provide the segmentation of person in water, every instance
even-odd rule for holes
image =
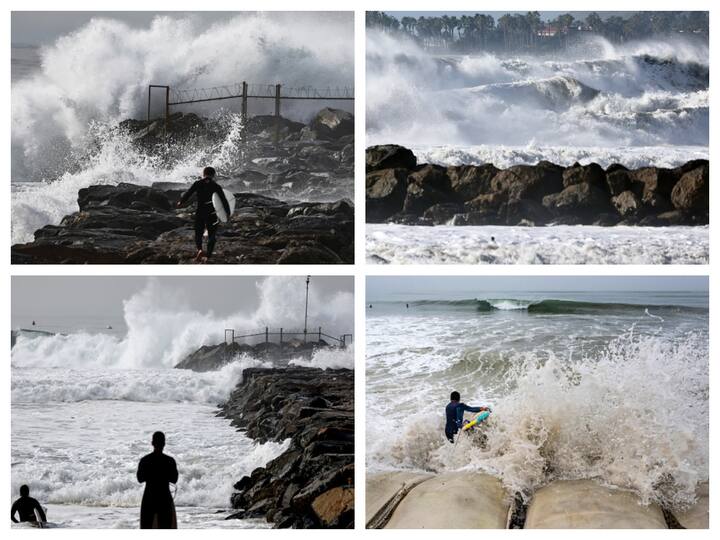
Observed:
[[[11,510],[11,519],[14,523],[23,522],[30,522],[37,523],[39,517],[41,524],[47,521],[44,511],[37,500],[29,496],[29,487],[23,484],[20,488],[20,498],[13,503]],[[15,517],[16,511],[19,516],[19,521]]]
[[[183,206],[193,194],[197,194],[197,205],[194,222],[195,240],[197,251],[195,258],[197,262],[207,262],[212,255],[216,240],[216,233],[219,221],[212,200],[213,194],[217,193],[228,216],[230,215],[230,207],[222,189],[214,180],[217,171],[212,167],[204,167],[202,178],[193,183],[191,187],[183,194],[177,205],[179,207]],[[203,252],[202,241],[205,229],[208,233],[207,249]]]
[[[137,472],[138,483],[146,483],[141,505],[140,529],[177,529],[177,522],[174,504],[169,485],[171,483],[175,484],[178,479],[178,472],[175,460],[171,457],[163,453],[165,442],[165,435],[158,431],[153,434],[152,440],[153,452],[145,456],[140,460]]]
[[[447,438],[451,443],[454,442],[454,436],[462,426],[465,411],[477,413],[488,409],[485,407],[472,407],[460,402],[460,394],[456,391],[452,391],[450,398],[450,402],[446,407],[445,411],[446,415],[445,434]]]

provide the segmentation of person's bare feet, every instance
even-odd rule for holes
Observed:
[[[206,256],[202,256],[199,261],[201,265],[202,264],[207,264],[208,260],[208,257]]]
[[[194,259],[195,262],[202,262],[203,257],[204,258],[206,259],[202,250],[198,250]]]

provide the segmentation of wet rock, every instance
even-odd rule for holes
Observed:
[[[572,215],[582,222],[591,223],[595,214],[602,212],[606,212],[612,208],[608,200],[607,194],[598,188],[587,183],[570,185],[561,192],[546,196],[543,200],[543,205],[549,209],[555,216]]]
[[[397,506],[405,495],[418,484],[432,477],[430,474],[405,471],[396,471],[366,476],[366,523],[368,527],[377,528],[383,527]]]
[[[607,185],[605,172],[599,164],[595,163],[590,163],[589,165],[583,166],[580,165],[567,168],[563,172],[563,186],[566,187],[577,184],[587,183],[599,188],[605,189]]]
[[[366,177],[366,221],[371,222],[381,222],[400,211],[403,205],[407,192],[407,169],[385,169],[369,173]]]
[[[366,153],[366,169],[368,172],[376,170],[392,168],[398,168],[411,170],[415,168],[417,164],[416,158],[411,150],[397,145],[381,145],[367,148]]]
[[[267,519],[277,527],[307,527],[350,528],[354,522],[354,375],[352,370],[342,369],[329,370],[289,367],[285,368],[254,368],[243,371],[243,380],[235,389],[222,407],[222,414],[232,420],[232,424],[259,442],[290,440],[288,449],[275,459],[235,483],[236,492],[231,497],[232,507],[242,511],[232,515],[242,517],[249,513]]]
[[[693,216],[697,216],[700,220],[705,219],[709,212],[709,166],[704,164],[703,165],[687,172],[683,175],[674,187],[671,194],[672,203],[676,209],[680,210],[689,215]]]
[[[687,224],[707,224],[706,196],[708,161],[694,160],[674,169],[652,167],[630,170],[619,164],[613,164],[605,170],[596,163],[563,167],[544,161],[534,165],[519,165],[500,170],[490,164],[478,166],[465,165],[448,167],[426,164],[416,165],[412,151],[395,145],[369,147],[366,152],[366,221],[420,225],[444,224],[449,221],[456,225],[489,225],[602,224],[608,226],[616,224],[639,224],[643,218],[659,225],[669,222],[667,213],[681,207]],[[658,215],[667,215],[661,219],[656,219]],[[673,192],[676,198],[670,202]]]
[[[620,215],[624,218],[629,216],[636,215],[639,213],[642,206],[642,202],[638,196],[633,192],[629,190],[626,190],[611,199],[613,205],[617,210]]]
[[[479,166],[467,166],[465,165],[447,168],[447,175],[450,181],[450,186],[452,190],[460,200],[467,201],[487,193],[490,191],[491,181],[499,170],[492,163]]]
[[[491,182],[492,190],[498,192],[507,192],[509,200],[520,199],[530,199],[541,200],[546,195],[563,190],[562,168],[546,162],[542,162],[535,166],[523,165],[514,166],[504,170],[495,175]]]
[[[325,139],[338,139],[344,136],[354,134],[354,119],[352,114],[346,111],[332,108],[324,108],[314,117],[310,124],[310,128],[317,134],[318,138]]]
[[[12,260],[19,263],[45,263],[166,264],[191,263],[195,254],[193,219],[194,208],[175,209],[169,202],[171,198],[161,190],[128,184],[114,186],[94,186],[80,190],[79,202],[81,210],[62,219],[60,226],[47,226],[37,231],[33,242],[11,246]],[[298,264],[348,264],[354,259],[354,210],[348,200],[329,203],[294,203],[290,205],[280,200],[251,193],[236,193],[236,211],[228,223],[219,224],[216,249],[211,262],[220,263],[272,264],[292,262]]]

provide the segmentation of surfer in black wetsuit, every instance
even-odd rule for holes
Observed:
[[[155,432],[152,438],[153,452],[145,456],[140,460],[137,472],[137,478],[140,483],[146,483],[141,505],[140,529],[177,529],[177,522],[174,504],[169,485],[171,483],[175,484],[179,478],[175,459],[163,453],[166,438],[162,432]]]
[[[23,522],[30,522],[37,523],[38,517],[42,523],[47,521],[44,511],[37,500],[29,496],[29,487],[23,484],[20,488],[20,498],[13,503],[11,510],[11,519],[14,523]],[[19,516],[19,521],[15,517],[16,511]]]
[[[460,402],[460,395],[458,391],[453,391],[450,397],[451,401],[446,407],[445,411],[446,415],[445,435],[450,442],[454,442],[454,436],[462,426],[463,418],[465,412],[480,412],[487,409],[484,407],[472,407]]]
[[[194,222],[195,240],[197,251],[195,260],[199,262],[206,262],[212,255],[216,240],[216,233],[219,220],[212,202],[212,195],[217,193],[228,216],[230,215],[230,207],[222,189],[214,180],[217,171],[212,167],[204,167],[203,172],[203,177],[195,182],[182,196],[176,206],[181,207],[195,192],[197,196],[197,205]],[[206,229],[208,233],[207,250],[203,253],[202,244],[203,233]]]

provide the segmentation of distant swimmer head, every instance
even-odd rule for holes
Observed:
[[[165,443],[165,436],[163,432],[158,431],[153,434],[152,439],[152,445],[155,449],[160,451],[164,449]]]
[[[216,172],[214,168],[210,166],[203,168],[203,178],[207,178],[212,179],[216,176]]]
[[[19,491],[21,496],[24,497],[28,497],[29,495],[29,486],[27,485],[22,485]]]
[[[450,397],[451,401],[459,401],[460,399],[460,393],[456,391],[452,391]]]

